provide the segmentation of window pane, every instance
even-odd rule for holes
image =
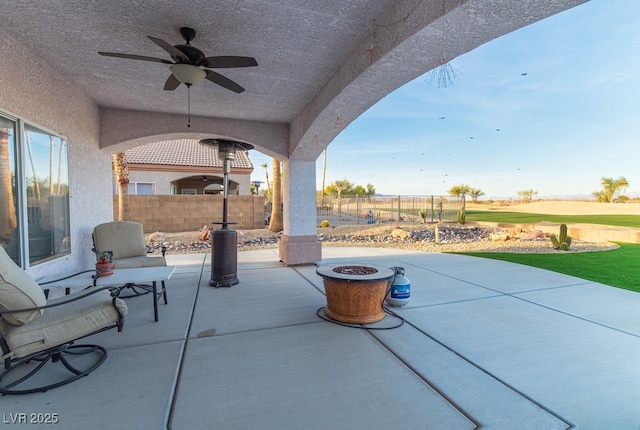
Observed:
[[[154,195],[155,193],[155,184],[151,183],[137,183],[137,193],[135,194],[144,195]]]
[[[29,243],[29,262],[33,264],[45,261],[65,255],[70,253],[69,200],[67,142],[62,138],[55,136],[29,125],[25,125],[24,148],[25,179],[27,200],[26,204],[27,210],[28,228],[27,235]]]
[[[16,264],[21,265],[18,222],[16,176],[16,161],[15,157],[16,151],[15,145],[16,127],[16,123],[4,117],[0,116],[0,230],[0,245],[5,248],[9,256],[13,259]]]

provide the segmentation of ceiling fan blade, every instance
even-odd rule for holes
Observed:
[[[163,59],[152,57],[136,55],[118,53],[104,52],[98,52],[99,55],[104,56],[121,58],[147,61],[158,62],[166,64],[174,64],[171,61]]]
[[[190,62],[188,57],[181,51],[168,43],[161,39],[150,36],[146,36],[151,40],[159,46],[166,51],[174,58],[181,61],[188,63]]]
[[[169,77],[165,83],[164,88],[164,90],[175,90],[180,84],[181,83],[172,73]]]
[[[212,57],[208,57],[203,60],[202,66],[210,68],[229,68],[250,67],[257,66],[258,64],[254,57],[234,56],[214,56]]]
[[[241,86],[230,79],[218,73],[214,72],[210,70],[204,69],[207,72],[206,79],[234,92],[238,93],[242,93],[245,89]]]

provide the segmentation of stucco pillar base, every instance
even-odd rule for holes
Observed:
[[[317,235],[313,235],[291,236],[283,234],[279,242],[279,256],[281,261],[288,265],[309,264],[322,261],[322,247]]]

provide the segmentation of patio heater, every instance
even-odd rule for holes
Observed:
[[[251,182],[254,187],[256,196],[257,195],[259,195],[259,189],[263,181],[255,180]]]
[[[212,224],[218,224],[222,226],[220,229],[212,230],[211,239],[212,250],[211,267],[211,278],[208,285],[215,287],[230,287],[239,283],[237,276],[237,232],[228,228],[229,224],[235,224],[237,223],[228,221],[228,177],[231,167],[231,163],[235,158],[235,154],[236,150],[248,150],[253,149],[252,145],[245,143],[221,139],[203,139],[198,142],[205,146],[217,148],[219,157],[223,162],[223,218],[222,222],[212,222]]]

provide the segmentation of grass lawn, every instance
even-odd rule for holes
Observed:
[[[640,244],[619,243],[620,248],[610,251],[556,254],[481,253],[456,253],[463,255],[467,255],[506,261],[541,268],[624,289],[640,292]]]
[[[569,223],[579,223],[598,224],[616,226],[640,228],[640,215],[558,215],[527,213],[495,211],[488,211],[466,210],[466,221],[473,221],[495,222],[506,223],[536,223],[546,221],[550,222]]]

